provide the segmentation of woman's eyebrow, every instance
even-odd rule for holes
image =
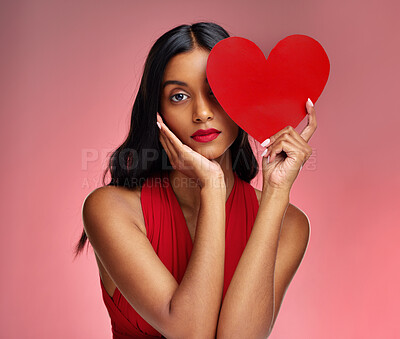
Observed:
[[[167,80],[169,81],[165,81],[162,87],[164,89],[167,85],[174,84],[187,87],[189,86],[184,82],[175,80]]]

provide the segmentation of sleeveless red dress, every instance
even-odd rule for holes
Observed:
[[[193,243],[181,208],[169,180],[168,172],[164,172],[159,176],[154,176],[147,178],[142,187],[141,194],[141,202],[148,238],[159,258],[175,278],[179,285],[185,272],[191,254]],[[224,281],[223,298],[224,297],[251,232],[259,207],[257,197],[253,187],[248,183],[242,180],[234,173],[234,186],[226,202],[226,230],[225,253]],[[113,338],[141,338],[145,339],[154,338],[164,338],[161,334],[148,324],[131,306],[117,288],[111,298],[100,279],[103,300],[111,319]]]

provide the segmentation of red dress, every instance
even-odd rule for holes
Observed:
[[[154,176],[147,178],[142,187],[141,194],[141,202],[148,238],[159,258],[175,278],[179,285],[185,272],[191,254],[193,243],[182,211],[172,187],[169,182],[168,172],[164,172],[159,176]],[[251,232],[258,210],[258,201],[253,187],[248,183],[242,180],[234,173],[234,186],[226,202],[226,230],[225,253],[224,282],[223,299],[225,295],[240,258]],[[111,319],[113,338],[162,338],[163,336],[146,322],[130,305],[116,287],[112,299],[105,289],[100,278],[103,299]]]

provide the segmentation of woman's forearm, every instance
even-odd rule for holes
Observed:
[[[194,243],[191,255],[185,274],[170,303],[170,315],[187,327],[186,337],[195,338],[211,338],[215,337],[222,297],[224,280],[225,238],[225,213],[226,191],[225,187],[217,188],[215,182],[211,188],[207,186],[202,188]]]
[[[225,296],[222,306],[217,329],[217,338],[264,338],[268,335],[274,314],[274,274],[279,238],[283,219],[289,204],[289,191],[269,191],[263,193],[256,219],[250,236],[240,259]]]

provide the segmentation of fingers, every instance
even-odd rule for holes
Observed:
[[[314,133],[317,127],[316,114],[315,108],[311,100],[309,98],[306,104],[306,105],[306,106],[308,121],[307,125],[306,126],[300,134],[301,137],[307,142],[309,141],[311,137]]]
[[[161,125],[160,134],[160,141],[162,144],[165,151],[166,152],[171,164],[175,169],[180,167],[180,163],[184,150],[184,145],[175,135],[172,131],[170,131],[166,124],[163,123],[161,116],[157,113],[157,122]]]
[[[157,126],[158,124],[160,130],[159,137],[161,143],[167,155],[170,160],[173,159],[174,156],[176,156],[176,153],[175,153],[171,143],[165,135],[164,130],[165,132],[165,124],[162,123],[162,120],[158,113],[157,114]]]
[[[312,150],[303,139],[301,142],[289,134],[282,134],[274,143],[274,144],[270,146],[267,152],[264,156],[265,157],[271,156],[269,162],[273,162],[275,160],[276,156],[280,154],[281,152],[285,152],[287,156],[297,161],[302,164],[311,156]]]
[[[183,144],[176,136],[167,126],[163,121],[160,115],[158,113],[157,115],[157,121],[160,123],[161,127],[161,131],[164,132],[165,135],[175,147],[182,147],[183,145]]]
[[[261,155],[264,157],[270,157],[269,162],[273,162],[278,154],[285,152],[290,157],[295,160],[297,160],[303,165],[312,154],[312,148],[307,143],[316,129],[316,125],[315,110],[310,99],[306,104],[306,106],[308,113],[308,124],[301,134],[299,135],[292,126],[287,126],[269,138],[269,142],[263,142],[262,145],[267,146],[267,150]]]
[[[289,136],[298,142],[299,146],[300,145],[306,144],[305,140],[298,134],[292,126],[289,125],[284,128],[272,136],[261,144],[263,146],[268,148],[272,146],[274,144],[283,136]],[[269,142],[266,141],[269,140]]]
[[[177,153],[175,150],[175,149],[167,137],[165,136],[163,131],[160,131],[160,141],[172,164],[172,161],[178,157]]]
[[[281,135],[285,134],[289,134],[299,141],[301,143],[308,142],[315,131],[317,126],[316,119],[316,112],[314,107],[310,99],[306,103],[306,107],[308,114],[308,124],[299,135],[291,125],[287,126],[269,138],[264,141],[261,145],[264,147],[268,147],[274,143]]]

